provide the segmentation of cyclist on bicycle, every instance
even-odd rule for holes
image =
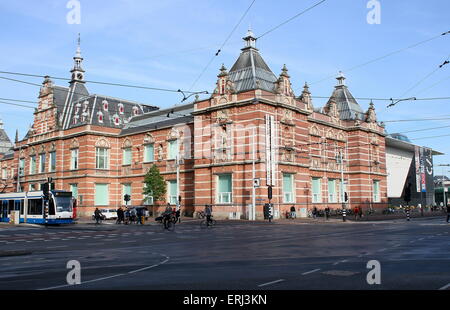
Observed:
[[[164,226],[167,230],[168,228],[168,224],[172,217],[172,211],[173,213],[170,203],[168,203],[165,212],[162,214]]]
[[[212,221],[211,216],[212,218],[212,206],[210,205],[205,205],[205,211],[204,211],[207,221],[207,225],[209,225]]]

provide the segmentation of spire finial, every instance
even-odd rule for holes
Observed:
[[[338,75],[336,79],[338,80],[338,86],[345,85],[345,79],[346,79],[342,71],[340,71],[339,70]]]
[[[81,55],[81,37],[80,33],[78,33],[77,46],[76,53],[74,57],[73,56],[74,62],[74,66],[72,70],[71,69],[72,75],[72,81],[83,81],[84,77],[84,71],[82,67],[82,63],[83,59]]]
[[[256,41],[257,39],[254,34],[250,27],[249,28],[245,37],[243,38],[246,42],[246,48],[249,47],[257,48],[256,47]]]

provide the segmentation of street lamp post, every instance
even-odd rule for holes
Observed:
[[[346,219],[346,205],[345,201],[344,182],[343,163],[343,157],[342,150],[340,150],[338,159],[341,167],[341,193],[342,211],[343,220],[345,223]]]

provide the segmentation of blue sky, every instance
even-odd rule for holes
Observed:
[[[0,51],[0,70],[69,77],[78,33],[82,35],[82,50],[86,79],[176,89],[188,89],[233,28],[252,0],[199,0],[193,1],[171,0],[109,0],[81,0],[81,24],[67,24],[66,17],[68,12],[66,0],[0,1]],[[330,96],[337,81],[333,78],[314,83],[343,70],[347,78],[346,82],[355,97],[384,98],[398,97],[442,63],[450,55],[450,34],[347,73],[346,69],[450,30],[449,18],[450,2],[446,0],[381,0],[381,25],[371,25],[366,22],[368,0],[329,0],[257,41],[257,45],[263,57],[277,76],[283,65],[287,65],[297,96],[306,80],[309,84],[313,96]],[[226,46],[195,86],[195,90],[213,90],[220,64],[230,68],[238,56],[243,43],[241,39],[250,25],[257,36],[317,2],[317,0],[257,0]],[[387,110],[388,101],[374,101],[379,120],[396,120],[450,115],[447,109],[450,100],[402,102]],[[179,103],[182,98],[179,94],[88,84],[88,91],[165,107]],[[404,97],[450,97],[450,64],[437,71]],[[0,115],[12,140],[17,128],[22,138],[33,119],[32,110],[1,104]],[[37,100],[39,87],[0,80],[0,97],[27,100]],[[416,140],[416,143],[436,149],[449,155],[435,157],[435,163],[450,163],[450,136]],[[450,125],[449,120],[416,122],[388,123],[388,132],[400,132]],[[408,133],[409,138],[416,138],[450,134],[450,128]],[[42,79],[7,76],[40,84]],[[316,107],[325,105],[326,99],[315,99],[313,103]],[[369,101],[358,100],[365,111]],[[59,85],[67,85],[66,81],[54,81]]]

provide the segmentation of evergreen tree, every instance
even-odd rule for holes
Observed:
[[[159,170],[157,166],[153,165],[149,170],[145,176],[144,181],[144,189],[143,193],[146,200],[150,197],[153,197],[153,201],[155,202],[159,200],[165,200],[166,190],[166,183],[164,179],[161,175]]]

